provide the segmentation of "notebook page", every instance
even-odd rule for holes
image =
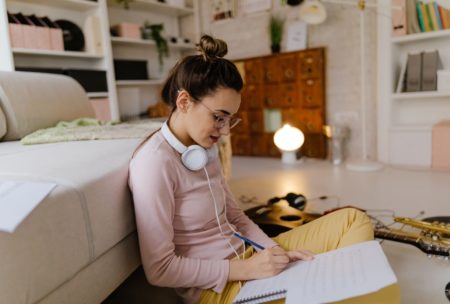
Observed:
[[[317,255],[315,259],[309,263],[302,263],[302,269],[295,267],[297,279],[290,280],[288,286],[288,291],[286,299],[286,304],[298,303],[299,299],[301,299],[302,304],[323,303],[332,302],[348,298],[373,292],[396,282],[397,280],[383,252],[381,247],[377,241],[369,241],[340,249]]]

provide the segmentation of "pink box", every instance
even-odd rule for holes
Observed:
[[[97,119],[103,121],[107,121],[111,120],[111,114],[110,110],[109,99],[107,98],[91,98],[90,100],[95,112],[96,116]]]
[[[9,31],[10,35],[11,47],[16,48],[24,48],[25,46],[24,36],[23,32],[22,25],[19,24],[9,23]]]
[[[434,125],[432,129],[432,168],[442,170],[450,170],[450,120],[445,120],[447,121],[442,121]]]
[[[64,51],[64,47],[63,34],[62,30],[57,28],[49,28],[50,42],[50,46],[52,50],[60,51]]]
[[[117,31],[117,34],[121,37],[132,38],[137,39],[141,39],[141,33],[140,26],[139,24],[129,23],[120,23],[120,24],[113,26],[113,29]]]

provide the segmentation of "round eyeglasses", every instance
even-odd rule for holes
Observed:
[[[219,114],[215,111],[211,109],[207,106],[201,102],[199,104],[203,105],[203,106],[211,112],[214,120],[214,127],[218,129],[222,129],[224,127],[228,124],[230,130],[231,129],[233,128],[241,122],[241,118],[235,117],[231,115],[221,115]]]

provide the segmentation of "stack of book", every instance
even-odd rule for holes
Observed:
[[[393,30],[393,36],[398,36],[423,32],[427,32],[450,29],[450,11],[437,4],[437,2],[433,0],[393,0],[392,22]]]
[[[408,53],[404,61],[402,69],[400,74],[396,91],[397,93],[408,92],[435,91],[437,90],[437,72],[442,66],[438,51],[432,51],[413,53]]]

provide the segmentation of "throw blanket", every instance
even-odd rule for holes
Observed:
[[[141,138],[146,136],[160,128],[162,125],[162,121],[139,121],[127,123],[112,122],[114,121],[103,122],[96,119],[88,118],[82,118],[68,122],[63,121],[58,123],[55,127],[38,130],[28,135],[21,139],[21,143],[25,145],[49,143],[83,140],[106,139],[137,138]]]

